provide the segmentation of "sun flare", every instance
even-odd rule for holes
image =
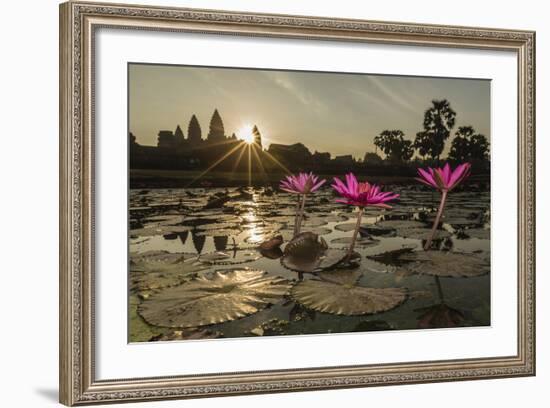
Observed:
[[[239,129],[237,133],[237,137],[241,140],[250,145],[253,144],[255,139],[253,131],[253,127],[250,125],[246,124]]]

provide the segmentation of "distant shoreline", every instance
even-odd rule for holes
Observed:
[[[179,188],[237,187],[249,186],[249,177],[248,173],[239,172],[211,171],[205,174],[199,170],[164,170],[142,169],[129,169],[129,189]],[[359,179],[365,179],[372,183],[383,184],[403,185],[419,183],[411,175],[392,175],[388,176],[373,174],[374,175],[360,174]],[[281,173],[271,173],[265,174],[253,173],[250,186],[269,186],[276,187],[285,175]],[[473,175],[468,179],[468,184],[481,184],[486,185],[490,184],[490,175],[485,173],[480,175]],[[334,176],[342,178],[343,174],[324,174],[320,173],[319,176],[330,181]]]

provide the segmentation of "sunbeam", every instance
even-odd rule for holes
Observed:
[[[261,171],[264,180],[268,180],[267,175],[265,169],[263,165],[260,157],[257,151],[259,149],[258,145],[254,143],[254,144],[251,145],[252,149],[252,153],[253,153],[255,158],[257,161]]]
[[[251,186],[252,184],[252,180],[251,161],[251,144],[247,144],[248,152],[248,185]]]
[[[193,183],[201,178],[210,171],[227,158],[232,154],[240,147],[241,147],[241,144],[238,144],[238,145],[234,147],[225,154],[219,159],[210,166],[198,176],[196,177],[188,183],[187,187],[191,186]]]
[[[262,151],[265,153],[267,157],[271,159],[274,163],[283,169],[286,174],[292,174],[292,172],[285,166],[272,155],[266,150]]]
[[[246,150],[246,144],[242,143],[241,145],[241,149],[235,162],[232,169],[232,173],[235,173],[236,169],[237,169],[239,164],[241,161],[242,157],[244,154]]]

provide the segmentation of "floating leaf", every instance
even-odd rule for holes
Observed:
[[[419,312],[418,321],[418,327],[423,329],[432,328],[448,328],[462,326],[465,319],[464,313],[461,311],[450,307],[444,303],[441,303],[418,309],[415,309],[415,312]]]
[[[197,229],[202,231],[224,229],[234,229],[238,228],[238,225],[234,223],[220,222],[215,222],[217,223],[213,223],[205,224],[197,226]]]
[[[151,226],[147,226],[143,228],[138,229],[130,230],[130,236],[138,236],[143,237],[161,235],[173,233],[178,233],[190,231],[192,229],[188,226],[176,225],[166,225],[156,224]]]
[[[408,296],[403,288],[370,288],[357,285],[357,281],[361,275],[357,270],[336,270],[329,272],[322,272],[319,279],[311,279],[300,282],[292,288],[291,293],[296,301],[313,310],[340,315],[361,315],[377,313],[392,309],[404,302]]]
[[[203,254],[199,257],[199,261],[205,263],[216,265],[231,265],[245,263],[254,261],[260,258],[260,255],[256,251],[248,250],[243,251],[229,252],[224,251],[220,251],[209,253]]]
[[[150,341],[164,341],[193,340],[212,339],[224,337],[222,333],[218,331],[213,331],[205,329],[198,329],[190,328],[192,329],[177,330],[167,333],[158,335],[151,338]]]
[[[343,222],[348,220],[349,219],[347,216],[340,214],[329,214],[331,215],[322,216],[322,219],[328,223],[331,222]]]
[[[317,227],[313,228],[305,227],[307,228],[302,228],[302,230],[306,229],[307,231],[317,235],[326,235],[332,233],[332,232],[329,228],[321,227]]]
[[[359,247],[369,247],[378,245],[380,242],[379,240],[360,237],[358,237],[355,242],[355,245]],[[342,237],[340,238],[336,238],[330,241],[332,245],[333,244],[348,246],[348,248],[354,238],[350,237]]]
[[[177,285],[189,279],[195,275],[200,271],[207,268],[196,261],[196,256],[180,253],[170,253],[162,251],[153,251],[142,254],[130,254],[130,274],[129,278],[131,290],[143,291],[160,289],[165,287]]]
[[[427,239],[431,232],[430,228],[408,228],[404,229],[397,230],[397,234],[405,238],[416,239],[420,240]],[[440,229],[436,231],[435,239],[444,239],[449,237],[452,235],[448,231]]]
[[[409,261],[407,261],[400,258],[402,254],[405,254],[413,251],[417,246],[403,246],[403,247],[395,249],[372,255],[368,255],[367,258],[378,262],[386,265],[390,265],[399,266]]]
[[[427,239],[431,232],[431,229],[427,225],[422,222],[410,220],[389,220],[387,221],[382,221],[377,224],[379,227],[386,228],[392,228],[396,231],[396,235],[406,238],[423,240],[421,239]],[[438,229],[434,238],[440,239],[447,238],[452,234],[444,230]]]
[[[376,224],[380,227],[387,228],[391,228],[396,230],[400,230],[412,228],[425,228],[428,226],[420,221],[408,220],[384,220],[386,221],[381,221]]]
[[[312,253],[308,255],[299,255],[285,254],[281,261],[282,265],[288,269],[298,272],[306,272],[311,273],[331,269],[346,260],[347,255],[347,251],[340,249],[334,249],[330,248],[316,253]],[[350,260],[355,263],[360,256],[359,254],[354,253]]]
[[[395,267],[390,266],[373,260],[371,259],[366,258],[366,259],[361,260],[361,269],[369,272],[382,273],[390,273],[395,271]]]
[[[309,256],[312,254],[319,255],[328,248],[328,246],[325,241],[316,234],[309,232],[302,232],[294,237],[285,247],[284,250],[285,257],[286,255],[299,256]]]
[[[138,296],[132,295],[129,298],[129,342],[144,342],[149,341],[156,336],[160,336],[162,329],[155,327],[151,326],[145,322],[143,318],[137,313],[137,309],[139,302]]]
[[[210,237],[223,236],[225,237],[236,236],[241,233],[240,232],[239,230],[235,229],[214,229],[210,230],[198,231],[194,234],[197,236]]]
[[[386,321],[378,320],[374,320],[372,321],[363,321],[359,323],[353,328],[352,332],[356,332],[377,331],[391,330],[393,329]]]
[[[361,228],[369,234],[375,236],[386,236],[395,234],[395,229],[390,227],[385,227],[375,224],[365,224],[367,225],[362,225]]]
[[[158,215],[145,218],[144,219],[143,221],[148,222],[157,222],[161,225],[173,225],[181,223],[183,221],[184,217],[180,215],[176,215],[165,214],[161,215]]]
[[[484,239],[486,240],[490,239],[491,234],[491,230],[489,229],[476,228],[472,229],[466,229],[461,232],[466,235],[470,238]]]
[[[356,223],[343,223],[343,224],[339,224],[335,225],[334,229],[339,231],[346,232],[350,232],[355,230]]]
[[[141,304],[138,311],[143,318],[150,323],[158,326],[186,328],[220,323],[237,319],[255,313],[271,304],[275,303],[288,293],[291,286],[287,280],[279,277],[268,276],[264,271],[242,269],[233,271],[216,272],[211,278],[200,277],[179,286],[169,288],[152,296]]]
[[[266,251],[269,251],[280,247],[284,241],[282,235],[277,235],[275,236],[270,238],[264,241],[259,245],[259,249]]]
[[[399,259],[409,262],[405,266],[409,271],[419,274],[423,274],[446,277],[471,277],[483,275],[489,272],[490,268],[488,261],[480,257],[461,253],[437,251],[416,251],[401,254]]]

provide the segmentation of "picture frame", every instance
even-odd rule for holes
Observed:
[[[535,375],[535,33],[530,31],[339,19],[131,5],[72,2],[60,4],[60,334],[60,402],[70,406],[83,404],[205,397],[450,381],[527,376]],[[517,59],[517,157],[517,293],[517,350],[516,354],[453,359],[330,366],[265,370],[201,373],[171,376],[145,376],[129,378],[97,379],[96,318],[96,235],[95,226],[97,185],[96,180],[96,108],[95,70],[96,32],[102,28],[130,31],[227,35],[239,38],[261,38],[314,41],[319,40],[347,44],[375,44],[387,46],[438,47],[453,50],[501,51],[513,53]]]

